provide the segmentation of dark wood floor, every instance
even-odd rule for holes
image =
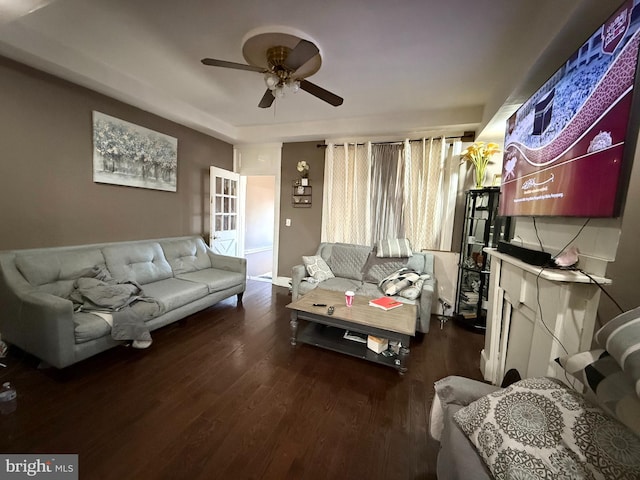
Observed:
[[[38,361],[14,348],[4,362],[10,366],[0,371],[0,380],[13,382],[18,392],[18,408],[14,413],[0,417],[0,453],[78,453],[81,479],[408,479],[434,479],[437,444],[428,437],[427,422],[435,380],[451,374],[480,378],[479,355],[484,337],[460,329],[450,321],[442,331],[434,318],[430,333],[412,344],[407,374],[402,377],[389,368],[306,345],[289,346],[289,312],[284,306],[291,301],[287,289],[250,280],[242,308],[236,306],[235,297],[188,318],[186,323],[170,325],[153,333],[154,343],[148,351],[118,347],[64,370],[62,375],[52,369],[38,370]]]

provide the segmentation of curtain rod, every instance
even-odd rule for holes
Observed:
[[[465,131],[463,135],[453,136],[445,136],[444,139],[447,140],[460,139],[466,142],[473,142],[475,139],[475,132],[471,131]],[[403,144],[405,141],[390,141],[386,142],[370,142],[375,145],[396,144]],[[326,144],[316,144],[317,148],[323,148],[329,146]],[[423,139],[411,139],[410,142],[420,141]],[[340,144],[332,144],[335,146],[344,146],[344,143]],[[365,143],[357,143],[354,145],[365,145]],[[425,140],[431,140],[430,136],[429,138],[425,138]],[[440,138],[438,137],[432,137],[435,138]]]

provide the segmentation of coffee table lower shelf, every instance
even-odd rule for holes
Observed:
[[[402,376],[407,370],[410,342],[415,333],[417,310],[416,305],[408,304],[401,308],[385,311],[369,306],[369,298],[356,295],[350,308],[344,304],[344,293],[316,288],[289,304],[287,308],[291,309],[290,325],[291,329],[291,345],[295,347],[300,342],[323,348],[394,368]],[[343,338],[345,330],[387,339],[391,342],[398,342],[399,350],[398,355],[388,357],[368,349],[366,344]]]
[[[368,348],[366,343],[361,343],[343,338],[345,330],[340,328],[312,322],[306,322],[305,326],[299,329],[296,339],[299,342],[319,347],[366,360],[376,363],[395,368],[402,372],[407,369],[403,369],[399,355],[389,356],[389,357],[376,353]]]

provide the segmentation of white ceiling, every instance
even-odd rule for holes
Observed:
[[[583,16],[586,7],[612,11],[617,1],[606,7],[594,0],[259,0],[0,0],[0,53],[154,113],[234,143],[295,141],[366,136],[397,136],[435,131],[490,130],[495,124],[499,135],[517,94],[541,72],[551,73],[542,61],[560,40],[588,28],[579,43],[603,17],[589,22]],[[259,73],[204,66],[199,61],[206,56],[245,64],[242,54],[243,38],[253,30],[280,26],[301,32],[321,49],[322,67],[309,80],[345,98],[343,106],[333,107],[302,91],[275,102],[275,108],[261,109],[256,107],[266,88]]]

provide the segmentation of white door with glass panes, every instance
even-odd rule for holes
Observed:
[[[240,174],[214,167],[210,167],[210,200],[211,204],[210,213],[211,230],[209,243],[214,252],[224,255],[238,256],[239,234],[240,188]]]

